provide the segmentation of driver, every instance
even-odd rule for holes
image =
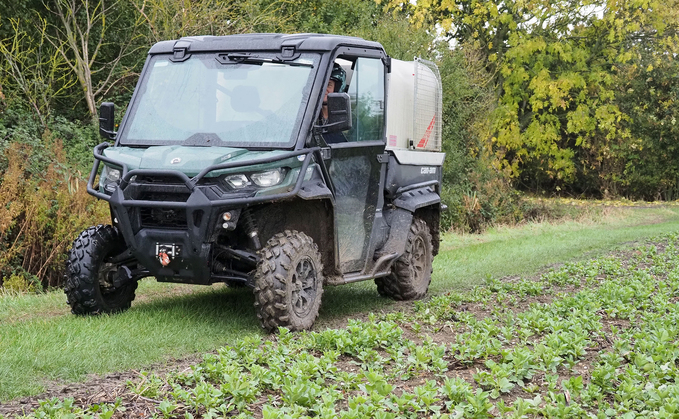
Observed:
[[[328,122],[328,114],[327,97],[329,93],[343,92],[344,90],[346,79],[346,71],[338,63],[334,63],[333,68],[325,93],[321,110],[319,117],[318,125],[326,125]],[[347,140],[341,132],[331,132],[329,133],[325,132],[322,135],[327,144],[333,143],[344,142]]]

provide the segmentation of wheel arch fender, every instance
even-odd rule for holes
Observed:
[[[303,232],[309,236],[318,247],[324,268],[324,275],[336,274],[337,267],[335,255],[335,240],[334,209],[333,200],[318,194],[315,198],[307,199],[296,198],[283,202],[278,202],[253,208],[263,243],[276,234],[286,230],[295,230]]]
[[[413,213],[417,211],[418,209],[435,205],[440,204],[441,200],[440,195],[434,190],[434,186],[426,186],[424,187],[417,188],[403,192],[396,197],[393,201],[394,206]]]

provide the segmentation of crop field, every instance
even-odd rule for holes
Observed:
[[[182,370],[163,374],[143,373],[107,394],[45,400],[26,417],[144,417],[177,418],[205,417],[322,418],[393,418],[426,417],[443,418],[538,417],[561,418],[628,418],[647,417],[670,418],[679,416],[678,328],[679,318],[679,234],[667,234],[608,255],[552,268],[535,277],[487,278],[486,283],[468,292],[447,292],[399,310],[372,314],[362,320],[349,320],[347,327],[294,334],[283,330],[272,338],[249,336],[204,356],[201,362]]]

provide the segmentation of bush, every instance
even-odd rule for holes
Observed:
[[[67,249],[77,233],[87,227],[107,220],[108,212],[106,204],[92,199],[86,192],[85,183],[80,173],[68,164],[63,143],[47,130],[41,139],[31,139],[38,146],[15,141],[5,147],[0,172],[0,279],[14,289],[37,290],[43,287],[55,287],[61,285]]]
[[[0,288],[1,294],[21,294],[29,292],[37,292],[42,290],[42,285],[38,278],[25,272],[12,273],[9,277],[2,277],[2,285]]]

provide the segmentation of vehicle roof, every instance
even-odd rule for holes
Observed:
[[[178,40],[161,41],[152,46],[148,54],[171,53],[176,45],[186,47],[188,52],[237,51],[249,51],[260,50],[279,51],[284,47],[294,47],[296,51],[332,51],[341,46],[347,46],[371,49],[378,49],[383,50],[381,44],[356,37],[322,34],[243,34],[223,36],[202,36],[184,37]]]

